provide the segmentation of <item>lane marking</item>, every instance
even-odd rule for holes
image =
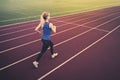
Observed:
[[[21,47],[26,45],[31,44],[40,40],[38,39],[24,44],[22,44],[18,46],[13,47],[2,51],[0,51],[0,55],[1,54],[8,51]],[[76,26],[72,28],[67,29],[57,33],[52,35],[52,36],[58,34],[62,33],[60,32],[65,32],[65,31],[73,29],[77,27],[81,26],[83,25],[80,25]],[[94,29],[99,27],[110,22],[112,20],[109,20],[101,24],[96,27],[90,29]],[[114,20],[114,19],[115,18],[111,19]],[[101,18],[103,18],[102,16]],[[97,18],[96,20],[98,20]],[[94,19],[94,21],[95,21],[95,20]],[[91,22],[91,21],[90,20],[90,22]],[[87,21],[87,23],[88,23],[88,22]],[[83,22],[83,24],[84,24],[84,23]]]
[[[15,62],[1,68],[0,67],[0,71],[8,68],[15,65],[28,59],[35,56],[36,55],[40,53],[38,52],[36,53],[35,53],[29,56],[19,60]],[[55,45],[54,47],[58,46],[62,44],[71,40],[80,36],[93,30],[94,28],[92,28],[88,30],[75,36],[61,42]],[[100,26],[96,26],[95,28],[96,28]],[[109,31],[109,33],[110,33],[110,32]]]
[[[99,27],[113,21],[119,18],[120,18],[120,16],[117,16],[117,17],[110,19],[107,21],[99,25]],[[62,22],[66,24],[70,24],[79,25],[81,25],[73,22],[67,22],[59,20],[58,22]],[[99,28],[95,28],[93,29],[105,32],[110,32],[108,30],[98,29]],[[92,28],[94,27],[90,27],[85,25],[86,23],[83,23],[81,26],[88,28]],[[88,23],[86,24],[97,21],[98,19],[99,21],[99,17],[97,20],[95,20],[87,22]],[[105,16],[104,18],[106,18]],[[107,15],[107,17],[108,17],[108,16]],[[76,22],[76,21],[75,20],[75,22]]]
[[[45,78],[55,71],[69,62],[78,56],[82,53],[84,52],[99,42],[104,39],[113,32],[119,28],[120,28],[120,25],[118,26],[105,35],[99,39],[88,46],[79,52],[77,53],[73,56],[68,59],[61,64],[50,71],[39,78],[37,79],[40,80],[41,80]]]
[[[92,22],[98,21],[105,18],[109,17],[114,15],[120,13],[119,11],[118,13],[111,14],[104,17],[99,18],[97,20],[95,19],[89,22],[83,23],[83,25],[89,24],[88,23],[92,23]],[[75,24],[77,24],[76,22]],[[77,21],[76,21],[77,22]]]
[[[18,25],[12,25],[15,26],[15,27],[8,27],[4,29],[1,29],[0,31],[4,31],[14,29],[20,28],[33,25],[36,25],[36,21],[35,23],[26,24]],[[16,26],[17,26],[18,27],[16,27]]]
[[[2,43],[13,40],[25,37],[29,37],[28,36],[36,34],[36,32],[32,32],[34,33],[31,33],[24,35],[13,38],[1,41],[0,42],[1,43]],[[67,24],[63,24],[63,25],[58,26],[59,29],[61,27]]]
[[[26,22],[26,23],[22,23],[17,25],[10,25],[11,27],[8,26],[8,27],[5,27],[5,29],[2,29],[0,31],[10,30],[10,29],[16,29],[16,28],[24,27],[25,26],[33,25],[34,24],[35,25],[37,23],[37,21],[39,21],[39,20],[36,20],[30,23],[30,22],[28,23]],[[0,28],[2,28],[1,26]],[[15,27],[12,27],[15,26]],[[34,23],[33,23],[34,22]],[[16,27],[17,26],[17,27]]]
[[[2,34],[0,36],[6,35],[14,33],[19,32],[32,28],[32,27],[26,29],[22,30],[24,29],[13,32]],[[54,24],[58,23],[58,21],[57,20],[52,18],[51,20],[54,20]],[[72,18],[66,20],[66,21],[77,18],[79,17],[74,17]],[[90,19],[88,18],[82,18],[84,19],[80,19],[80,21],[87,19]],[[0,30],[0,31],[9,30],[9,29],[8,27],[8,29]],[[9,28],[11,29],[17,28],[19,27],[13,27],[15,28]],[[89,13],[89,15],[90,15],[90,14]],[[63,22],[62,21],[62,23],[63,23]],[[21,26],[20,25],[20,27],[21,27]]]
[[[1,70],[2,70],[14,65],[27,59],[29,59],[30,56],[29,56],[25,58],[23,58],[23,59],[16,62],[10,65],[4,67],[0,69]],[[96,26],[96,28],[97,28],[97,27]],[[94,28],[93,27],[93,29],[94,29]],[[90,28],[90,30],[91,30],[91,29]],[[37,55],[37,54],[36,53],[36,55]],[[31,56],[32,56],[32,55],[31,54]]]
[[[38,52],[29,56],[19,60],[13,63],[8,65],[1,68],[0,67],[0,71],[1,71],[15,65],[26,60],[35,56],[40,53]],[[91,31],[92,30],[94,29],[89,29],[91,30],[88,30],[84,32],[73,37],[68,39],[63,42],[61,42],[55,45],[54,47],[58,46],[73,39],[78,37],[79,36],[80,36]],[[120,25],[119,26],[120,28]],[[110,33],[110,32],[109,31],[109,33]],[[46,76],[45,75],[45,77],[46,77]],[[43,77],[42,76],[42,78],[43,78]]]
[[[92,10],[79,12],[72,13],[63,15],[55,16],[53,17],[63,17],[71,15],[84,13],[96,11],[103,10],[107,9],[114,8],[113,5],[112,7],[100,8]],[[3,27],[8,27],[14,25],[22,24],[32,22],[39,21],[37,20],[30,20],[32,21],[28,21],[16,23],[6,25],[0,26],[0,28]]]
[[[20,30],[11,32],[9,33],[1,34],[0,37],[3,36],[12,34],[24,31],[35,28],[36,27],[31,27],[29,28]]]
[[[12,29],[13,29],[25,26],[29,25],[31,24],[26,24],[21,26],[15,27],[8,27],[10,28],[0,30],[1,31]],[[69,18],[70,16],[69,14],[69,16],[61,17],[53,17],[50,19],[59,18],[63,18],[68,17]],[[92,13],[90,14],[86,14],[89,15],[94,15],[96,13]],[[76,18],[76,15],[71,15],[71,16],[75,16]],[[81,14],[76,14],[79,15]],[[32,24],[34,24],[33,22]],[[85,16],[86,16],[86,15],[85,14]],[[38,19],[38,21],[39,21],[39,20]],[[37,21],[36,20],[36,22],[37,22]],[[68,20],[69,20],[69,19],[68,19]]]
[[[95,28],[93,29],[96,30],[104,32],[109,32],[109,30],[99,29],[100,28]],[[94,27],[85,26],[81,26],[83,27],[92,29],[90,28],[92,28]]]
[[[1,41],[0,42],[1,43],[12,40],[20,38],[24,36],[29,35],[30,34],[27,34],[25,35],[13,38],[7,40]],[[23,31],[28,29],[24,29],[25,30],[21,30],[9,33],[3,34],[4,35],[10,34]],[[77,21],[80,21],[88,19],[89,18],[84,18],[82,19]],[[56,21],[56,23],[61,22],[61,21]],[[72,19],[69,19],[67,20],[71,20]],[[54,18],[53,20],[55,21]],[[29,29],[33,29],[31,28],[30,28]],[[73,16],[72,20],[73,18],[74,18]],[[91,18],[93,18],[92,16]],[[2,36],[1,34],[0,36]],[[64,22],[62,22],[62,23],[63,23]]]
[[[31,16],[18,18],[11,19],[1,20],[0,22],[6,22],[18,20],[22,20],[32,18],[39,17],[41,15],[34,15],[36,16]],[[66,12],[70,12],[74,13],[74,11],[76,15],[76,11],[78,13],[77,11],[81,11],[80,10],[76,10],[72,11],[74,10],[70,10],[68,11],[64,11],[65,14]],[[63,12],[58,12],[54,13],[53,14],[53,15],[57,15],[62,13],[64,13]]]
[[[13,38],[1,41],[0,40],[0,44],[6,42],[11,41],[17,39],[23,38],[24,37],[31,36],[37,33],[35,32],[27,34],[26,35],[20,36]]]
[[[13,38],[1,41],[0,42],[1,43],[13,40],[24,37],[26,36],[27,38],[27,35],[30,36],[28,35],[30,34],[26,34],[26,35],[24,35]],[[1,36],[2,36],[15,33],[23,31],[34,28],[35,27],[30,27],[32,28],[29,28],[17,31],[13,32],[0,35]],[[56,22],[57,23],[61,22],[65,24],[62,25],[66,25],[67,23],[61,21],[57,21],[55,20],[53,19],[55,21],[56,21]],[[77,20],[80,21],[88,19],[89,18],[84,18],[86,19]],[[60,24],[60,26],[61,26],[61,25]],[[59,27],[59,26],[58,25],[58,27]]]
[[[41,40],[42,39],[36,39],[38,40],[31,41],[24,44],[22,44],[18,46],[13,47],[2,51],[0,51],[0,55],[1,54],[8,51],[21,47],[28,45]],[[78,27],[81,27],[79,26],[74,26],[76,27],[69,28],[59,32],[52,35],[52,36],[56,36],[54,35],[60,34],[67,31],[74,29]]]
[[[24,58],[17,61],[4,67],[0,68],[0,71],[10,67],[16,64],[28,59],[38,54],[40,52],[38,52],[36,53]],[[75,36],[61,42],[53,46],[55,47],[60,45],[71,40],[80,36],[91,31],[92,30],[94,29],[90,29],[86,31]],[[38,41],[39,41],[39,40],[38,39]]]
[[[27,35],[29,35],[29,34],[23,35],[23,36],[19,36],[19,37],[11,38],[12,39],[4,40],[4,41],[0,41],[1,44],[2,42],[6,42],[6,41],[14,40],[15,39],[21,38],[25,36],[27,37]],[[73,22],[76,22],[76,21],[73,21],[72,23],[69,23],[69,22],[64,22],[64,21],[56,21],[56,20],[53,20],[56,21],[56,23],[61,22],[66,24],[75,24],[75,25],[80,25]],[[19,31],[11,32],[11,35],[12,33],[15,33],[20,31],[23,31],[28,29],[19,30]],[[104,18],[111,16],[111,15],[114,15],[114,13],[109,15],[110,15],[104,16]],[[82,20],[86,20],[87,18],[84,19],[78,20],[77,21],[82,21]],[[93,22],[99,20],[99,18],[95,20],[93,20]],[[3,35],[7,35],[8,33],[4,34]],[[88,22],[87,23],[90,23],[91,21]],[[96,30],[100,30],[100,29],[96,29]],[[101,31],[105,31],[105,30],[101,30]],[[82,25],[86,23],[83,23]],[[29,29],[32,29],[32,28],[29,28]],[[101,17],[100,19],[103,18]],[[1,37],[2,35],[0,35]],[[88,27],[88,28],[90,28]],[[116,14],[116,13],[115,13]],[[84,27],[84,26],[83,26]],[[34,27],[33,27],[34,28]],[[107,32],[107,31],[106,31]],[[10,34],[10,33],[9,34]]]

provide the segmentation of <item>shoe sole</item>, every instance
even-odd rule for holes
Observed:
[[[38,67],[37,68],[33,62],[33,64],[34,68],[37,69]]]

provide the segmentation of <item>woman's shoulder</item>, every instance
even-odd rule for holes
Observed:
[[[53,25],[53,23],[49,22],[49,25]]]

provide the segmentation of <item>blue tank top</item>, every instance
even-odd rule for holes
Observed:
[[[45,22],[43,26],[43,32],[42,39],[46,40],[50,40],[51,30],[51,28],[49,26],[49,22]]]

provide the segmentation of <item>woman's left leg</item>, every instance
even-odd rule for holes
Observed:
[[[53,45],[54,45],[52,41],[50,41],[50,51],[52,56],[54,52]]]
[[[54,57],[58,56],[58,53],[54,53],[54,48],[53,47],[54,45],[52,41],[50,41],[50,48],[51,54],[51,58],[56,58]]]

